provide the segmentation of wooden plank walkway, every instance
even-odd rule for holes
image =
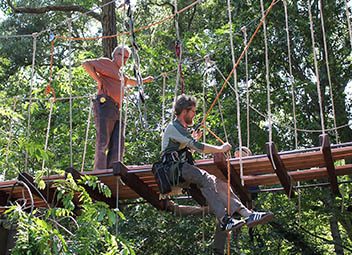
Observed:
[[[252,186],[257,186],[264,187],[278,184],[282,186],[289,185],[294,186],[296,181],[323,180],[329,180],[332,185],[331,189],[334,193],[338,192],[338,185],[336,181],[331,182],[331,178],[339,176],[352,175],[352,143],[339,144],[330,146],[325,140],[321,146],[309,149],[281,152],[277,154],[280,161],[285,167],[279,171],[286,171],[290,183],[281,183],[273,164],[269,154],[251,156],[242,158],[243,174],[243,179],[244,185],[240,187],[237,179],[232,182],[235,186],[234,188],[246,201],[248,188]],[[157,185],[151,170],[151,165],[147,165],[137,166],[138,165],[125,166],[122,164],[117,164],[116,168],[103,170],[81,172],[80,174],[97,176],[102,182],[109,186],[112,192],[112,197],[105,201],[113,207],[116,200],[116,192],[118,177],[124,182],[119,184],[119,200],[134,199],[142,197],[159,209],[164,209],[162,201],[158,202],[159,196]],[[3,211],[9,199],[12,201],[25,197],[29,204],[30,199],[28,186],[33,196],[35,207],[46,207],[47,205],[39,193],[34,191],[35,188],[32,180],[26,175],[21,175],[19,179],[20,183],[16,180],[0,182],[0,212]],[[226,181],[226,176],[224,173],[224,162],[220,162],[222,157],[216,157],[209,159],[199,160],[195,161],[197,166]],[[54,190],[53,182],[58,179],[64,179],[64,176],[52,175],[43,179],[49,187],[49,191],[41,192],[46,199],[46,193],[52,194]],[[231,170],[236,176],[240,176],[240,158],[230,158]],[[79,178],[79,174],[75,177]]]

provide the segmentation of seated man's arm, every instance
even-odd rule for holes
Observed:
[[[176,129],[178,128],[172,127],[173,130],[166,130],[167,133],[169,131],[170,135],[170,139],[172,139],[182,144],[186,144],[187,147],[201,153],[217,153],[226,152],[230,150],[232,146],[228,143],[226,143],[220,146],[217,146],[199,142],[192,137],[189,133],[181,133],[183,132]]]
[[[203,153],[217,153],[226,152],[230,150],[231,149],[231,145],[228,143],[226,143],[220,146],[217,146],[208,144],[204,144],[204,148]]]

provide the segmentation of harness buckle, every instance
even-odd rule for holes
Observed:
[[[180,160],[179,157],[178,152],[176,151],[174,151],[170,153],[171,157],[174,162],[176,162]]]

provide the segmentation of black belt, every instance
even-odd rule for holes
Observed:
[[[115,101],[109,96],[105,94],[101,94],[96,96],[96,101],[102,104],[108,102],[110,102],[114,104],[115,106],[119,108],[119,104]]]

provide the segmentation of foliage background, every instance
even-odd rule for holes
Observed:
[[[53,106],[48,149],[44,151],[50,105],[44,90],[49,81],[50,63],[50,48],[49,33],[43,33],[37,39],[32,96],[30,130],[28,126],[28,117],[33,46],[32,36],[0,38],[0,160],[2,179],[14,179],[21,171],[36,175],[42,168],[42,162],[45,158],[46,170],[53,174],[56,169],[64,169],[70,165],[70,105],[68,99],[57,101]],[[340,185],[342,198],[332,198],[326,188],[302,189],[300,207],[298,199],[289,200],[281,193],[260,193],[256,200],[256,209],[273,211],[276,216],[275,223],[257,228],[252,236],[244,229],[232,245],[233,252],[240,254],[347,254],[352,251],[351,190],[350,185]],[[162,100],[166,102],[166,118],[170,120],[177,66],[174,49],[176,34],[174,20],[137,33],[136,38],[139,48],[142,75],[152,75],[157,78],[154,83],[145,85],[148,128],[144,128],[139,120],[137,90],[131,90],[126,98],[128,102],[125,164],[140,164],[151,163],[159,157],[162,127]],[[200,104],[196,120],[201,120],[203,101],[207,110],[216,95],[213,85],[219,89],[223,82],[221,75],[213,67],[205,76],[206,66],[203,58],[208,54],[225,76],[231,71],[232,66],[227,7],[224,1],[208,0],[179,15],[178,19],[183,47],[183,70],[187,93],[197,96]],[[211,216],[181,218],[157,211],[140,201],[127,205],[122,210],[127,219],[120,223],[121,236],[133,244],[136,254],[209,254],[213,236],[214,224]],[[91,99],[86,97],[95,94],[95,85],[80,65],[84,59],[103,56],[101,40],[78,41],[56,40],[55,45],[52,87],[56,90],[56,97],[68,97],[70,92],[75,98],[72,105],[72,133],[73,167],[81,169]],[[289,26],[292,57],[293,79],[295,90],[297,122],[300,129],[320,130],[319,104],[316,86],[307,5],[306,1],[288,1]],[[272,112],[275,123],[273,127],[273,140],[280,150],[295,150],[292,106],[283,2],[279,1],[268,16],[267,24]],[[351,90],[347,90],[351,75],[351,48],[344,1],[333,1],[322,0],[327,37],[328,51],[337,127],[351,123]],[[241,126],[243,142],[256,154],[265,153],[265,142],[269,140],[267,120],[257,113],[267,114],[267,95],[265,75],[265,54],[262,28],[253,41],[248,53],[250,111],[250,133],[246,133],[246,102],[245,65],[243,60],[237,70],[237,83],[240,95]],[[65,20],[78,14],[73,12],[49,12],[41,14],[15,13],[4,0],[0,4],[5,17],[0,24],[1,35],[17,35],[30,34],[50,28],[55,35],[85,37],[101,35],[102,30],[101,23],[89,16],[80,16],[72,22],[72,33]],[[261,17],[259,1],[231,1],[235,57],[238,58],[244,48],[241,28],[246,25],[248,36],[252,35]],[[333,128],[332,104],[327,75],[318,0],[310,1],[312,9],[326,128]],[[231,143],[235,148],[239,145],[236,120],[236,98],[234,92],[227,87],[220,99],[225,119],[223,124],[218,109],[213,109],[207,123],[213,131],[223,138],[225,125]],[[173,13],[173,1],[146,0],[137,2],[135,9],[135,28],[142,27]],[[16,6],[79,5],[89,9],[101,4],[101,1],[34,1],[20,0],[12,3]],[[88,133],[86,158],[84,164],[84,170],[92,169],[94,159],[95,133],[92,117]],[[319,133],[299,131],[298,136],[298,149],[319,146]],[[339,141],[334,132],[329,131],[331,143],[351,142],[351,128],[346,126],[338,130]],[[126,29],[123,20],[128,19],[120,8],[116,13],[118,32]],[[163,84],[162,73],[167,73],[165,99],[161,97]],[[178,9],[186,6],[193,1],[179,0]],[[130,43],[129,38],[122,36],[117,38],[118,43]],[[133,76],[131,60],[125,71]],[[339,181],[350,181],[350,176],[339,177]],[[206,142],[217,143],[209,134]],[[264,1],[265,8],[269,6],[269,1]],[[28,152],[28,165],[24,164]],[[70,62],[72,75],[70,80]],[[313,181],[304,184],[317,183]]]

